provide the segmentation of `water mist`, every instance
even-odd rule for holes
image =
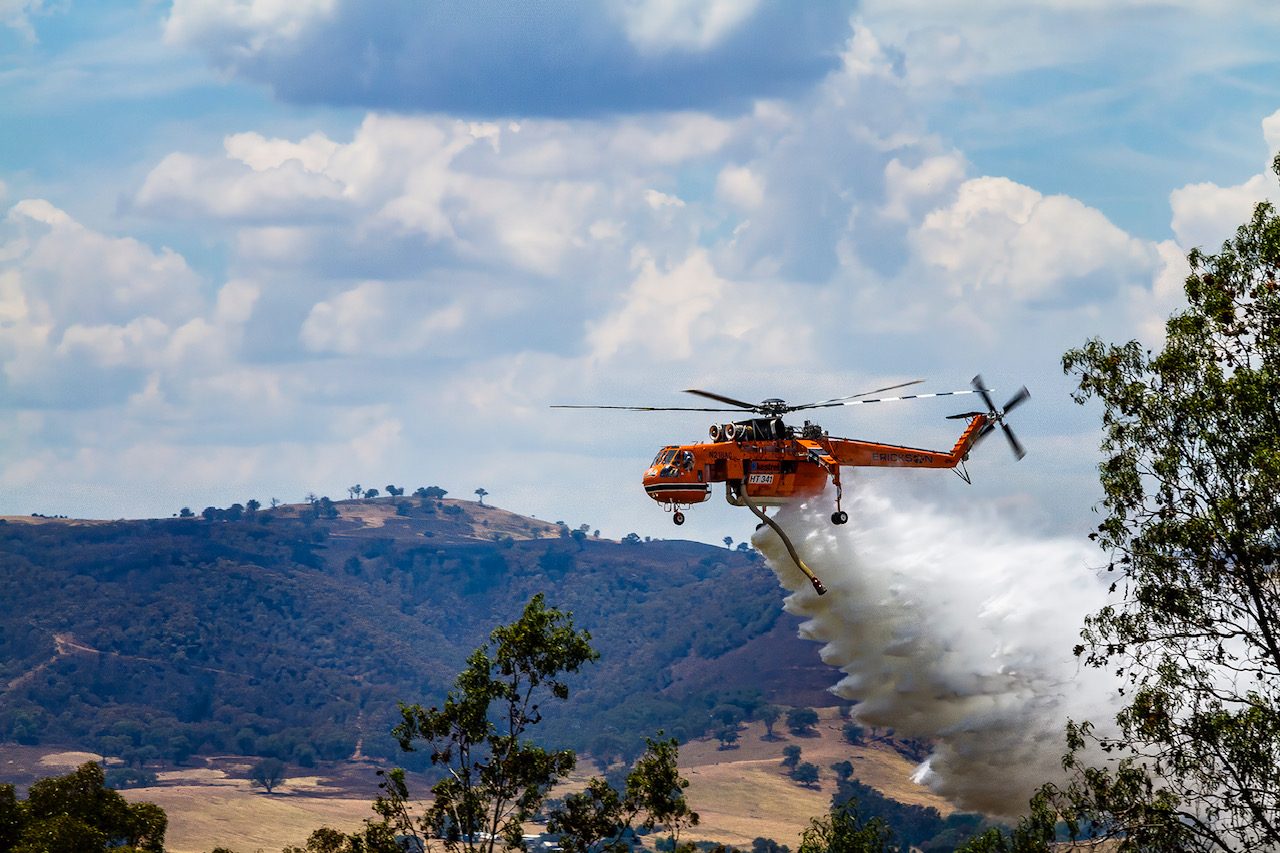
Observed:
[[[890,501],[865,483],[845,487],[849,524],[838,528],[830,523],[831,495],[783,508],[778,518],[803,558],[830,590],[819,598],[769,527],[760,528],[753,539],[791,595],[785,601],[787,611],[807,618],[800,635],[824,644],[821,659],[845,673],[831,691],[855,703],[854,719],[869,725],[893,728],[900,735],[934,740],[934,752],[915,775],[917,780],[962,809],[1008,818],[1025,812],[1032,792],[1046,781],[1061,781],[1067,719],[1092,720],[1106,728],[1117,707],[1112,684],[1103,673],[1081,666],[1072,653],[1084,617],[1104,605],[1107,591],[1093,569],[1102,555],[1087,542],[1033,538],[1014,532],[994,518],[952,517],[935,508]]]

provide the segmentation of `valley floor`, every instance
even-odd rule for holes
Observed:
[[[944,815],[952,811],[948,804],[909,780],[916,765],[883,744],[854,748],[841,738],[842,720],[834,709],[819,709],[820,722],[813,737],[796,737],[777,724],[775,740],[766,740],[764,725],[752,722],[743,728],[737,748],[721,750],[716,740],[700,740],[681,746],[681,770],[691,783],[686,795],[702,822],[687,835],[689,840],[708,840],[749,848],[754,838],[764,836],[795,849],[811,818],[828,813],[836,781],[829,765],[848,759],[855,765],[855,777],[899,801],[937,807]],[[170,820],[165,848],[172,853],[207,853],[219,845],[241,853],[274,853],[287,845],[302,845],[312,830],[324,825],[351,832],[373,815],[369,807],[378,790],[374,763],[359,761],[328,763],[318,770],[290,769],[290,778],[270,795],[248,784],[251,759],[194,757],[187,766],[158,771],[159,785],[122,791],[129,801],[150,801],[164,808]],[[0,745],[0,780],[25,787],[37,778],[62,774],[97,756],[86,753]],[[792,781],[780,765],[785,745],[800,745],[802,760],[818,765],[822,776],[817,787],[804,787]],[[580,786],[594,768],[584,759],[573,782]],[[410,790],[426,790],[421,781]]]
[[[815,737],[796,737],[780,723],[774,726],[776,740],[765,740],[765,726],[755,722],[745,725],[736,749],[720,750],[716,740],[698,740],[681,747],[681,770],[691,784],[685,795],[702,820],[690,835],[695,840],[705,839],[748,848],[754,838],[762,836],[797,849],[800,836],[812,818],[828,813],[836,786],[835,775],[830,766],[845,759],[853,762],[855,778],[902,802],[935,807],[945,816],[955,810],[944,800],[909,780],[917,765],[883,744],[855,747],[842,738],[843,721],[835,708],[818,709],[820,720]],[[802,747],[801,762],[810,762],[820,767],[821,777],[817,787],[804,787],[791,780],[781,765],[783,747],[793,744]]]

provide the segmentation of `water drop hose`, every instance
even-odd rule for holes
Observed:
[[[794,562],[808,578],[819,595],[824,595],[827,591],[823,584],[801,559],[797,553],[789,538],[775,520],[769,517],[751,501],[744,488],[738,491],[742,501],[762,522],[770,526],[782,541],[789,555]]]

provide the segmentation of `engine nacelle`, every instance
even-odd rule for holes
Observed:
[[[792,437],[792,430],[779,418],[757,418],[749,420],[721,425],[711,425],[709,432],[713,441],[722,442],[781,441]]]

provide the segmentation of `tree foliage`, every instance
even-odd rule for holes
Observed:
[[[576,756],[569,750],[550,752],[525,739],[528,729],[540,721],[539,703],[544,697],[566,700],[569,687],[558,677],[576,671],[599,656],[590,645],[590,633],[573,629],[572,617],[546,605],[540,593],[529,602],[517,622],[493,630],[489,644],[473,652],[442,707],[401,706],[402,720],[393,733],[404,751],[414,751],[416,742],[425,742],[432,764],[446,773],[431,789],[434,799],[418,819],[413,816],[403,774],[392,771],[375,806],[393,832],[422,841],[424,836],[440,836],[447,850],[483,850],[491,853],[501,843],[523,849],[521,824],[537,812],[551,784],[572,772]]]
[[[844,778],[838,764],[832,767],[837,770],[836,790],[832,798],[833,811],[853,802],[866,815],[880,819],[893,834],[896,842],[905,849],[916,848],[929,852],[950,850],[962,841],[984,830],[989,823],[980,815],[955,812],[944,818],[936,808],[904,803],[886,796],[876,789],[850,776]]]
[[[798,707],[788,711],[786,717],[786,723],[790,731],[794,734],[802,736],[811,736],[815,734],[814,729],[819,721],[819,716],[813,708],[805,707]]]
[[[1088,620],[1077,654],[1124,677],[1128,704],[1117,717],[1118,737],[1098,738],[1087,724],[1071,729],[1073,747],[1095,739],[1116,759],[1108,768],[1085,767],[1077,751],[1067,762],[1079,771],[1075,785],[1057,794],[1066,815],[1123,839],[1125,849],[1245,850],[1280,846],[1280,543],[1280,285],[1280,216],[1265,202],[1216,255],[1192,250],[1185,288],[1188,307],[1168,320],[1164,348],[1154,354],[1135,341],[1116,346],[1093,340],[1063,356],[1064,369],[1078,378],[1077,403],[1094,398],[1104,404],[1101,478],[1105,516],[1095,535],[1120,578],[1113,587],[1120,599]]]
[[[803,833],[798,853],[894,853],[899,849],[893,842],[893,833],[880,818],[866,815],[855,802],[851,801],[833,809],[828,816],[813,819],[810,826]]]
[[[766,732],[765,739],[771,740],[775,738],[773,727],[783,714],[783,709],[776,705],[770,704],[766,704],[757,709],[754,714],[754,717],[765,724],[766,728]]]
[[[740,736],[738,727],[735,725],[725,725],[715,731],[714,735],[720,743],[719,750],[735,749]]]
[[[810,762],[803,762],[798,765],[791,774],[792,778],[797,782],[808,787],[816,787],[820,777],[820,772],[818,766]]]
[[[842,735],[847,742],[853,745],[864,745],[866,742],[866,732],[864,728],[856,723],[849,721],[842,726]]]
[[[381,826],[370,826],[362,833],[349,834],[327,827],[322,827],[312,832],[304,847],[286,846],[281,853],[404,853],[405,848]]]
[[[646,738],[646,749],[626,778],[625,787],[621,792],[604,780],[592,778],[584,792],[567,796],[561,806],[551,811],[547,831],[560,836],[562,849],[571,853],[621,853],[632,849],[627,836],[637,828],[650,832],[660,828],[668,832],[678,845],[679,836],[685,828],[697,825],[700,817],[689,808],[683,793],[690,783],[678,774],[678,741],[674,738],[663,740],[659,731],[657,739]]]
[[[251,771],[250,781],[252,787],[263,787],[269,795],[284,781],[286,774],[286,769],[284,764],[279,758],[270,757],[255,763]]]
[[[786,845],[779,845],[775,840],[761,836],[755,838],[752,843],[752,849],[751,853],[790,853],[790,848]]]
[[[143,853],[161,853],[168,819],[162,809],[151,803],[130,804],[117,792],[106,786],[102,767],[90,761],[66,776],[43,779],[32,784],[25,802],[19,801],[12,785],[0,785],[0,850],[22,853],[97,853],[109,850]]]
[[[970,837],[960,846],[956,848],[955,853],[1048,853],[1055,849],[1057,814],[1042,794],[1032,799],[1030,813],[1019,821],[1018,825],[1011,830],[1000,827],[991,827],[984,832]]]

